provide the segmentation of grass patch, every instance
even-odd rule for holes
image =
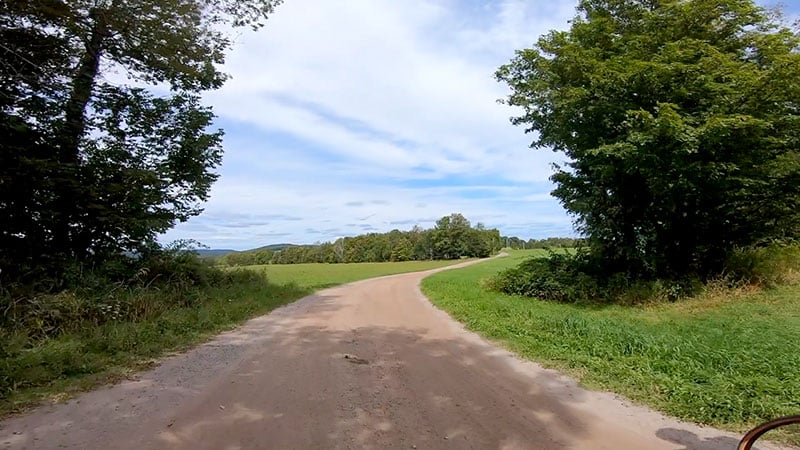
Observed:
[[[113,289],[105,293],[69,292],[38,296],[29,300],[24,318],[14,326],[0,327],[0,415],[16,412],[40,402],[65,400],[78,392],[127,377],[133,372],[150,367],[155,359],[169,352],[186,349],[254,317],[296,300],[321,288],[378,276],[425,270],[452,264],[458,261],[419,261],[402,263],[312,264],[259,266],[231,271],[229,279],[198,287],[193,286],[177,288],[172,284],[139,288]]]
[[[511,256],[462,269],[436,274],[423,280],[423,290],[432,302],[475,331],[495,340],[519,354],[570,374],[589,387],[610,390],[679,418],[741,432],[759,422],[800,411],[800,284],[786,285],[763,291],[716,289],[698,297],[677,302],[638,306],[582,306],[542,301],[484,290],[481,282],[533,255],[529,252],[512,252]],[[800,431],[783,432],[779,439],[800,444]]]
[[[248,269],[255,270],[265,274],[271,283],[282,284],[295,284],[300,287],[312,289],[320,289],[369,278],[411,272],[421,271],[443,267],[462,262],[462,260],[450,260],[440,261],[417,261],[365,263],[315,264],[279,264],[244,266]]]

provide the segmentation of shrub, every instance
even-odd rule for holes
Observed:
[[[500,273],[490,281],[490,287],[505,293],[521,295],[555,301],[572,303],[594,297],[598,287],[596,281],[580,270],[582,255],[572,255],[551,253],[550,258],[532,258],[515,267]]]
[[[4,313],[0,320],[0,326],[7,331],[21,333],[34,341],[56,336],[90,326],[98,326],[107,322],[138,321],[154,317],[169,309],[191,306],[205,300],[207,289],[266,280],[263,274],[241,270],[221,270],[198,258],[195,253],[177,248],[154,248],[147,252],[133,256],[122,255],[99,266],[88,268],[77,266],[69,268],[62,282],[42,283],[10,286],[0,291],[0,308]],[[56,290],[54,286],[66,286]]]
[[[646,302],[671,301],[694,295],[707,288],[709,281],[716,287],[723,285],[729,287],[748,285],[760,287],[770,287],[785,283],[800,282],[800,244],[773,244],[768,246],[737,249],[728,259],[722,275],[711,279],[705,279],[698,276],[685,276],[674,279],[661,278],[643,279],[641,275],[607,271],[591,251],[581,250],[574,254],[551,253],[549,258],[530,259],[515,267],[500,273],[486,282],[487,289],[507,293],[566,303],[603,303],[638,304]]]

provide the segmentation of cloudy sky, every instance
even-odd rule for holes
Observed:
[[[533,0],[285,0],[260,32],[239,31],[224,70],[233,77],[223,88],[205,97],[218,116],[217,125],[226,130],[224,163],[203,214],[171,230],[161,240],[194,239],[213,248],[245,249],[273,243],[309,243],[375,231],[406,230],[417,224],[429,228],[438,217],[460,211],[469,219],[523,238],[574,235],[569,217],[550,195],[551,164],[564,158],[549,151],[528,149],[530,138],[507,121],[514,111],[496,101],[506,94],[505,86],[493,80],[494,70],[549,29],[566,29],[577,1]],[[782,2],[788,11],[800,12],[800,0]]]

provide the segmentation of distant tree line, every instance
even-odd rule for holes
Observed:
[[[503,245],[499,231],[495,229],[486,229],[480,222],[474,226],[461,214],[455,213],[438,220],[434,228],[426,229],[416,226],[408,231],[393,230],[386,233],[372,233],[351,237],[343,237],[334,241],[309,245],[289,246],[276,251],[265,248],[227,254],[219,259],[219,263],[231,266],[263,264],[334,263],[379,262],[442,259],[458,259],[464,257],[487,257],[498,251]]]
[[[537,249],[560,248],[575,248],[581,246],[583,242],[583,239],[577,238],[553,237],[538,240],[533,238],[526,241],[518,237],[512,237],[504,236],[501,237],[502,245],[507,248],[516,249]]]

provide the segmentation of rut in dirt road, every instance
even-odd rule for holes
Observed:
[[[672,420],[646,409],[633,407],[609,394],[586,391],[557,373],[518,359],[469,332],[427,302],[419,290],[419,281],[432,271],[373,279],[326,290],[259,318],[192,351],[166,359],[159,367],[134,380],[88,393],[68,403],[46,407],[0,424],[0,450],[69,448],[80,449],[377,449],[404,448],[433,449],[602,449],[727,450],[736,448],[737,436]]]

